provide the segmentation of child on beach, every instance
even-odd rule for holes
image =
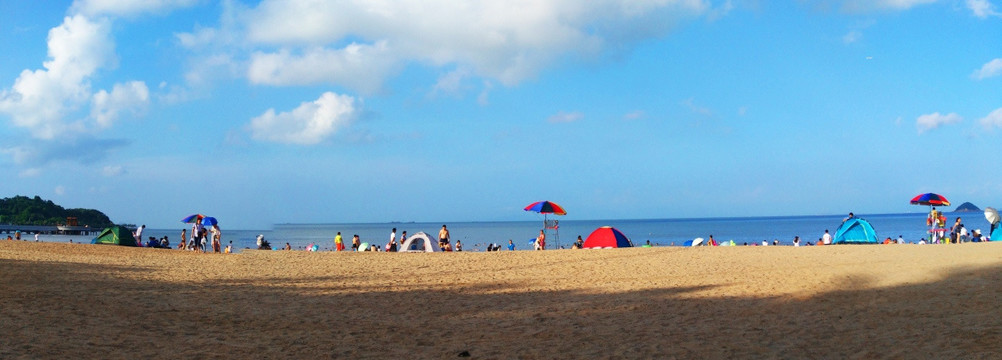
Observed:
[[[335,244],[335,251],[343,251],[345,248],[343,241],[342,236],[340,232],[337,232],[337,233],[334,240]]]
[[[353,251],[359,251],[360,241],[359,237],[356,233],[353,237],[352,242],[352,247]]]

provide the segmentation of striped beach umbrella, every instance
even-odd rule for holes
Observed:
[[[926,193],[915,196],[910,203],[916,205],[939,206],[949,206],[950,202],[943,196],[938,194],[932,193]]]

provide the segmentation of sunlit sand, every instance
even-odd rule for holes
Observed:
[[[467,354],[474,358],[689,358],[705,357],[856,358],[999,358],[1002,354],[1002,315],[1002,244],[781,247],[654,248],[469,253],[319,253],[276,251],[249,251],[234,255],[197,254],[183,251],[108,246],[0,241],[0,358],[278,358],[452,358]]]

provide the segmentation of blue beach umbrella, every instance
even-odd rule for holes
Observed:
[[[203,218],[203,225],[212,226],[217,225],[218,223],[217,219],[213,217],[207,217]]]

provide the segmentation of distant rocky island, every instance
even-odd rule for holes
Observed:
[[[956,212],[981,212],[982,210],[976,206],[969,202],[965,202],[959,206],[953,211]]]
[[[103,213],[99,210],[78,208],[72,209],[66,209],[50,200],[45,200],[37,196],[30,198],[26,196],[14,196],[13,198],[0,198],[0,224],[9,225],[31,225],[54,226],[68,225],[73,226],[86,226],[99,229],[113,225],[112,221]]]

